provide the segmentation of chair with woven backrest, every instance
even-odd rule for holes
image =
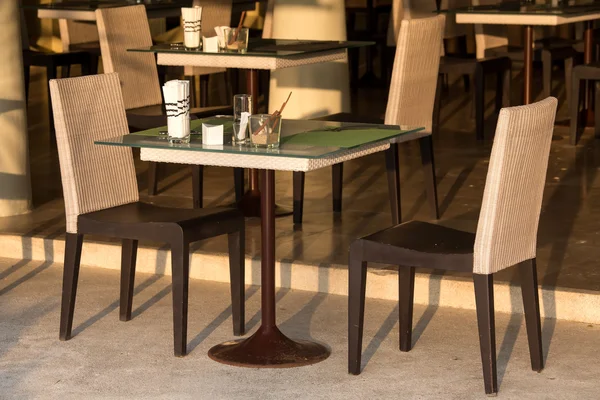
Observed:
[[[117,72],[119,74],[128,123],[132,130],[142,130],[167,125],[167,119],[163,104],[155,57],[153,53],[131,52],[127,49],[149,47],[153,45],[145,7],[143,4],[134,6],[107,8],[97,8],[96,13],[104,69],[105,73]],[[201,166],[193,166],[194,202],[194,207],[198,208],[202,207],[202,180],[203,172]],[[194,118],[208,117],[218,114],[232,114],[231,106],[220,107],[192,108],[189,114]],[[151,196],[157,193],[157,163],[150,163],[148,191]]]
[[[162,207],[140,202],[132,152],[129,148],[98,145],[93,142],[129,133],[118,74],[106,74],[50,81],[50,89],[56,124],[56,132],[66,213],[66,244],[60,327],[60,340],[69,340],[71,335],[83,237],[87,234],[100,235],[122,239],[122,252],[120,306],[120,319],[127,322],[131,317],[138,240],[169,243],[172,257],[174,352],[178,357],[186,354],[189,261],[189,246],[191,242],[226,234],[228,235],[234,334],[241,335],[244,331],[244,218],[238,210],[225,208],[201,209],[185,209]]]
[[[432,217],[438,218],[438,209],[432,134],[432,120],[438,79],[439,57],[444,28],[444,15],[438,15],[433,17],[402,21],[400,31],[384,121],[377,117],[363,116],[347,113],[336,114],[321,118],[318,120],[398,125],[424,127],[425,129],[415,135],[400,136],[392,146],[394,151],[388,154],[393,158],[386,161],[398,164],[398,144],[415,139],[419,141],[426,188]],[[294,172],[294,223],[302,223],[303,203],[304,172]],[[334,212],[341,212],[342,202],[343,163],[333,165],[332,175],[333,207]],[[388,183],[396,186],[400,176],[388,176]]]
[[[399,265],[399,315],[400,351],[409,351],[412,346],[412,326],[415,268],[421,267],[457,271],[473,274],[485,392],[489,394],[497,392],[495,332],[493,292],[493,273],[515,265],[519,266],[532,369],[540,372],[543,368],[543,360],[536,266],[536,240],[557,104],[556,98],[548,98],[537,103],[501,110],[496,131],[476,234],[418,221],[400,224],[354,241],[349,250],[349,271],[348,336],[349,346],[348,367],[351,374],[361,373],[361,356],[364,314],[367,262]]]

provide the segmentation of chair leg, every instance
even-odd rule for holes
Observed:
[[[342,199],[343,177],[343,163],[339,163],[332,166],[332,190],[333,212],[341,213],[342,209]]]
[[[539,301],[537,275],[536,258],[524,262],[519,265],[519,270],[521,278],[521,285],[529,346],[532,370],[539,372],[544,368],[541,327]]]
[[[30,66],[26,65],[24,65],[24,78],[25,92],[25,96],[26,104],[28,104],[28,98],[30,79]]]
[[[229,257],[230,267],[230,284],[232,307],[233,331],[234,335],[239,336],[245,334],[245,230],[243,226],[239,231],[228,234]]]
[[[200,107],[208,107],[208,97],[209,81],[209,75],[201,75],[200,78]]]
[[[395,225],[400,224],[402,219],[401,206],[401,193],[400,182],[399,165],[398,144],[392,143],[389,149],[385,151],[385,157],[386,169],[388,184],[389,199],[391,208],[392,220],[392,224]]]
[[[399,347],[401,351],[406,352],[410,351],[412,347],[412,327],[413,313],[414,293],[415,267],[406,267],[400,266],[399,271],[399,328],[400,332],[399,339]]]
[[[152,196],[156,195],[157,191],[158,177],[158,163],[154,162],[149,162],[148,175],[148,195]]]
[[[596,81],[595,86],[595,115],[596,115],[600,116],[600,81]],[[596,122],[595,123],[594,131],[595,135],[595,138],[600,138],[600,121]]]
[[[440,128],[439,126],[441,105],[442,89],[442,85],[443,77],[440,73],[438,76],[437,85],[434,103],[433,117],[432,126],[432,133],[437,134]]]
[[[575,72],[573,75],[571,85],[571,96],[569,105],[570,121],[570,145],[576,145],[578,139],[579,121],[579,117],[580,91],[581,81]]]
[[[90,74],[94,75],[98,73],[99,56],[95,55],[91,55],[90,58]]]
[[[350,248],[349,261],[349,265],[348,269],[349,273],[348,308],[348,372],[355,375],[360,374],[361,370],[362,342],[364,319],[364,312],[365,300],[367,263],[363,261],[362,252],[360,248],[361,244],[354,243]]]
[[[305,182],[305,172],[299,171],[293,171],[293,220],[294,224],[302,224],[303,216],[304,190]]]
[[[485,103],[484,99],[485,91],[485,77],[481,68],[477,68],[476,70],[474,79],[475,83],[475,97],[476,139],[479,140],[484,140],[485,107]]]
[[[122,246],[121,270],[120,293],[120,321],[128,321],[131,319],[133,294],[134,288],[136,264],[138,241],[130,239],[122,239]]]
[[[236,203],[240,201],[243,196],[245,187],[244,176],[244,169],[242,168],[235,168],[233,169],[234,175],[234,183],[235,197]]]
[[[564,60],[565,80],[565,87],[566,101],[569,106],[571,104],[570,99],[571,93],[572,75],[574,60],[573,56]]]
[[[65,341],[71,339],[71,334],[76,296],[80,264],[81,252],[83,240],[83,235],[79,234],[67,233],[65,244],[65,257],[63,277],[62,299],[59,336],[60,340]]]
[[[54,120],[52,108],[52,103],[50,97],[50,91],[48,85],[48,106],[49,120],[49,124],[50,138],[54,138],[55,135]],[[52,79],[57,79],[57,67],[53,64],[51,64],[46,67],[47,73],[48,83]]]
[[[63,65],[61,68],[61,78],[66,78],[70,77],[71,65]]]
[[[174,355],[180,357],[185,356],[187,345],[187,330],[188,308],[189,267],[189,245],[182,236],[178,242],[172,244],[171,248],[172,256],[172,285],[173,307]]]
[[[438,197],[437,190],[437,185],[435,171],[435,163],[434,156],[432,134],[419,139],[421,155],[421,159],[425,180],[424,178],[430,210],[432,218],[439,219]]]
[[[511,74],[512,70],[511,68],[512,66],[510,61],[507,61],[507,65],[503,73],[504,74],[503,81],[503,90],[502,94],[503,102],[503,107],[511,107],[511,82],[512,78]]]
[[[198,209],[203,207],[203,165],[193,165],[192,167],[193,203],[193,208]]]
[[[503,96],[504,90],[503,91],[504,85],[504,72],[502,71],[503,72],[498,72],[496,78],[496,87],[495,108],[496,112],[499,112],[500,110],[503,106],[503,100],[504,100]]]
[[[493,287],[493,275],[489,275],[473,274],[475,292],[477,316],[479,335],[485,390],[485,394],[490,394],[497,393],[498,389],[497,380],[496,355],[495,328],[494,308]]]
[[[550,52],[546,50],[542,50],[542,56],[543,78],[543,94],[545,98],[551,95],[552,77],[552,60]]]

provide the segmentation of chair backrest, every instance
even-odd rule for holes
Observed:
[[[557,105],[557,98],[550,97],[534,104],[501,109],[490,159],[474,248],[474,273],[483,274],[490,274],[521,262],[535,257],[538,226]]]
[[[93,144],[93,141],[129,134],[118,74],[93,75],[49,81],[65,205],[67,233],[77,233],[77,217],[82,214],[138,201],[139,196],[132,152],[129,148]]]
[[[507,28],[506,25],[480,24],[475,24],[474,27],[475,34],[476,56],[477,59],[481,59],[485,58],[486,50],[497,47],[506,46],[509,44]],[[502,1],[496,0],[472,0],[472,6],[485,5],[491,5],[498,4]]]
[[[215,32],[214,28],[218,26],[228,26],[231,24],[232,4],[232,0],[218,0],[207,2],[203,0],[194,0],[193,5],[202,7],[202,35],[209,37],[215,36]]]
[[[262,37],[264,39],[273,39],[273,15],[275,0],[268,0],[267,4],[266,13],[264,19]]]
[[[83,43],[98,42],[99,40],[98,29],[96,24],[72,20],[60,19],[59,22],[59,26],[61,41],[63,45],[63,51],[69,51],[71,45],[74,45]]]
[[[153,105],[162,104],[162,98],[154,53],[128,52],[127,49],[153,46],[145,5],[136,5],[134,6],[107,8],[97,8],[96,14],[103,64],[105,73],[117,72],[121,82],[121,88],[125,109],[129,109]]]
[[[385,124],[392,124],[416,126],[423,126],[431,133],[433,111],[438,77],[440,57],[440,50],[444,28],[444,15],[438,15],[432,17],[408,20],[402,20],[395,57],[386,112],[385,119]]]

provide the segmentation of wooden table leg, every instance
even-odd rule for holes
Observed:
[[[529,26],[525,26],[524,33],[524,77],[523,100],[524,104],[531,104],[531,98],[533,75],[533,27],[528,25]]]
[[[275,172],[271,170],[260,170],[261,196],[261,301],[262,319],[260,328],[250,338],[220,344],[210,349],[208,354],[211,359],[229,365],[249,367],[294,367],[313,364],[324,360],[330,355],[330,351],[323,345],[309,341],[301,340],[296,341],[288,338],[279,330],[276,324],[275,269]]]

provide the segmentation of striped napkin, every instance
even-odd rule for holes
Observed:
[[[164,96],[165,108],[167,116],[167,129],[169,137],[178,138],[187,138],[190,134],[190,116],[189,112],[190,104],[190,92],[189,81],[181,80],[172,80],[165,83],[162,89]]]
[[[188,48],[196,48],[200,47],[201,34],[202,28],[202,23],[201,19],[202,15],[202,7],[197,6],[195,7],[191,7],[181,8],[182,14],[184,33],[184,46]]]

